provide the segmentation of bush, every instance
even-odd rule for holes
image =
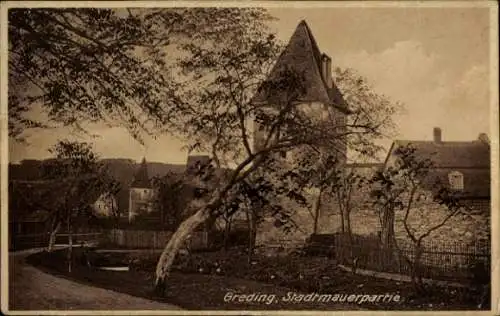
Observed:
[[[335,255],[333,245],[334,247],[336,237],[335,234],[313,234],[308,238],[306,240],[306,244],[304,248],[304,254],[310,256],[319,256],[334,257]]]
[[[226,246],[229,247],[247,246],[249,243],[249,234],[248,230],[244,229],[235,229],[230,231],[227,239]],[[218,230],[214,232],[212,236],[213,240],[211,248],[215,250],[222,249],[224,246],[224,242],[225,234],[223,230]]]

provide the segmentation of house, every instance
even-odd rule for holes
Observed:
[[[153,210],[154,189],[152,187],[148,174],[147,164],[145,158],[144,158],[139,166],[137,171],[135,174],[134,179],[130,186],[129,193],[129,207],[128,218],[129,222],[133,221],[133,220],[137,215],[151,213]]]
[[[396,164],[398,158],[396,152],[398,147],[410,145],[415,149],[415,155],[421,159],[429,159],[433,162],[429,175],[423,184],[430,189],[434,185],[436,180],[442,185],[452,190],[459,192],[460,199],[487,213],[489,212],[490,204],[490,145],[489,140],[486,134],[480,134],[476,140],[468,141],[444,141],[442,138],[442,133],[441,129],[436,127],[433,132],[433,141],[419,141],[395,140],[391,146],[383,167],[387,168]]]
[[[475,140],[465,141],[443,141],[441,129],[436,127],[433,132],[433,141],[423,141],[395,140],[392,144],[384,164],[386,169],[397,164],[398,160],[397,148],[410,145],[415,150],[414,155],[420,159],[430,159],[432,163],[429,173],[421,182],[424,190],[431,194],[435,193],[436,184],[440,187],[444,187],[456,192],[461,204],[466,206],[470,210],[465,214],[460,214],[447,222],[447,226],[435,231],[430,238],[438,241],[459,241],[467,243],[489,240],[490,212],[490,144],[487,134],[480,134]],[[416,230],[424,231],[442,220],[448,211],[435,203],[431,205],[421,206],[416,205],[414,215],[409,221]],[[401,221],[396,215],[396,222]]]
[[[207,177],[211,163],[210,157],[206,155],[189,155],[182,172],[172,173],[169,175],[182,180],[186,191],[186,198],[194,198],[215,184],[217,176],[222,176],[223,170],[212,169],[215,177]],[[134,179],[130,186],[129,193],[129,205],[128,218],[130,223],[139,215],[151,214],[154,210],[153,204],[157,193],[152,184],[152,180],[149,176],[146,159],[143,159],[135,174]]]
[[[109,217],[114,216],[115,213],[118,209],[118,202],[116,197],[111,194],[107,192],[103,192],[97,199],[93,204],[92,207],[94,211],[94,213],[98,216],[105,217]]]

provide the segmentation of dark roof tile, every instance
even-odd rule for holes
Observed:
[[[395,146],[405,146],[409,144],[416,149],[419,156],[432,159],[436,167],[447,168],[490,168],[490,147],[484,143],[479,141],[448,141],[444,142],[422,141],[395,140]]]
[[[472,141],[448,141],[444,142],[422,141],[396,140],[392,145],[387,158],[386,163],[396,148],[409,145],[416,149],[415,154],[422,159],[431,159],[433,163],[433,169],[425,179],[424,183],[430,187],[434,185],[437,181],[442,184],[449,184],[448,174],[452,171],[457,171],[462,173],[464,177],[464,190],[462,196],[469,198],[490,198],[490,146],[486,143],[478,140]]]

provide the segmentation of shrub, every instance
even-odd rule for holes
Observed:
[[[244,229],[234,229],[229,232],[228,238],[227,236],[226,246],[229,247],[247,246],[249,243],[249,234],[248,230]],[[225,244],[225,234],[223,230],[217,230],[212,233],[212,240],[213,240],[211,248],[215,250],[222,249]]]

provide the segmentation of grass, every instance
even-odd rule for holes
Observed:
[[[256,256],[249,264],[245,255],[237,250],[201,253],[196,253],[178,258],[168,282],[168,288],[164,297],[155,296],[152,290],[154,267],[159,254],[130,253],[124,254],[94,254],[90,256],[91,261],[100,265],[128,264],[132,271],[124,272],[102,271],[82,264],[81,255],[77,250],[75,254],[75,262],[72,273],[68,273],[64,251],[36,254],[29,257],[28,262],[51,273],[96,286],[158,301],[174,304],[186,309],[207,310],[221,309],[226,310],[349,310],[362,308],[388,310],[476,310],[481,295],[472,289],[430,288],[426,296],[416,295],[410,284],[351,274],[337,268],[333,260],[320,257],[287,256],[275,258]],[[290,293],[348,294],[378,295],[388,293],[393,295],[398,294],[402,298],[400,302],[351,304],[346,303],[296,302],[286,302],[280,299]],[[228,301],[224,299],[227,293],[252,294],[250,293],[273,294],[278,298],[274,303]]]

